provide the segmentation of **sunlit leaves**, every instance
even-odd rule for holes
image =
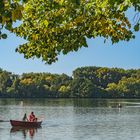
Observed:
[[[12,30],[13,21],[14,22],[18,21],[16,20],[21,20],[22,18],[23,4],[22,6],[21,0],[1,0],[0,3],[0,29],[1,33],[3,28],[4,28],[8,30]],[[1,40],[3,38],[4,39],[8,36],[4,34],[6,33],[3,33],[3,36],[0,37]]]
[[[28,42],[24,44],[19,46],[16,51],[23,53],[25,58],[33,58],[35,57],[40,58],[47,63],[50,64],[58,60],[57,56],[61,53],[66,54],[72,51],[78,51],[82,47],[88,47],[86,40],[88,38],[104,37],[104,40],[111,39],[112,43],[116,43],[122,40],[128,41],[132,38],[134,38],[133,31],[139,31],[139,20],[134,24],[130,23],[130,22],[126,16],[126,11],[131,7],[135,8],[136,12],[140,12],[140,4],[139,0],[117,0],[119,1],[113,0],[28,0],[24,5],[20,5],[20,0],[16,0],[11,3],[7,1],[5,6],[3,2],[0,3],[3,7],[5,15],[0,13],[0,24],[6,28],[10,30],[12,29],[12,24],[14,21],[22,19],[22,24],[18,27],[11,31],[27,40]],[[8,8],[9,13],[6,12]]]

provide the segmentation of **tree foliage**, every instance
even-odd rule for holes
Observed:
[[[26,0],[21,0],[23,1],[19,0],[1,0],[0,3],[0,39],[5,39],[7,38],[7,34],[3,32],[2,28],[3,29],[4,28],[11,31],[13,27],[13,23],[17,21],[17,20],[21,20],[22,19],[23,3],[28,1]]]
[[[5,28],[10,30],[15,33],[19,36],[24,37],[27,41],[27,43],[21,45],[17,50],[19,53],[23,53],[25,58],[30,58],[35,57],[40,58],[47,63],[50,64],[56,61],[60,53],[66,54],[72,51],[77,51],[79,48],[88,46],[86,40],[88,38],[95,38],[99,36],[104,37],[105,40],[109,38],[112,40],[112,43],[115,43],[121,40],[125,40],[128,41],[132,38],[134,38],[134,31],[139,31],[139,19],[136,15],[136,22],[131,24],[127,16],[126,17],[126,12],[129,8],[134,7],[137,14],[139,13],[140,9],[140,4],[139,0],[91,0],[23,0],[25,1],[17,0],[2,0],[0,3],[0,25]],[[12,23],[22,18],[22,24],[18,27],[12,30]],[[1,34],[1,37],[6,38],[6,34]]]
[[[65,74],[57,75],[59,74],[43,73],[27,73],[20,75],[22,76],[15,75],[9,72],[1,70],[0,68],[0,97],[16,97],[20,98],[25,97],[31,97],[29,98],[37,97],[41,98],[42,97],[47,97],[47,98],[51,97],[55,98],[62,97],[85,98],[83,97],[98,98],[140,98],[140,69],[136,70],[133,69],[129,70],[120,69],[116,68],[96,67],[81,67],[73,71],[73,78]]]

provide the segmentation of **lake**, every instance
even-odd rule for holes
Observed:
[[[0,140],[140,140],[140,100],[109,100],[97,99],[99,100],[93,99],[0,99],[0,120],[4,120],[6,122],[0,122]],[[32,110],[40,120],[43,120],[42,127],[37,129],[18,129],[12,128],[9,122],[10,119],[16,119],[21,120],[25,112],[29,115]],[[120,103],[122,106],[122,108],[115,108]]]

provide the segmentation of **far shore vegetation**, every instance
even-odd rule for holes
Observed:
[[[4,70],[0,68],[0,98],[140,98],[140,69],[132,69],[126,70],[119,68],[115,68],[99,67],[91,66],[89,67],[84,67],[78,68],[74,70],[72,76],[69,76],[65,74],[61,74],[41,73],[24,73],[21,75],[17,75],[10,72]]]

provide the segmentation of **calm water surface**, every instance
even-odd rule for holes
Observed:
[[[43,121],[42,127],[37,129],[18,129],[12,128],[9,122],[0,122],[0,140],[140,140],[140,100],[106,100],[84,99],[32,99],[34,100],[26,99],[0,99],[0,120],[8,121],[10,119],[16,119],[20,120],[26,112],[28,115],[32,110],[39,119]],[[115,108],[120,102],[123,107],[121,108]]]

